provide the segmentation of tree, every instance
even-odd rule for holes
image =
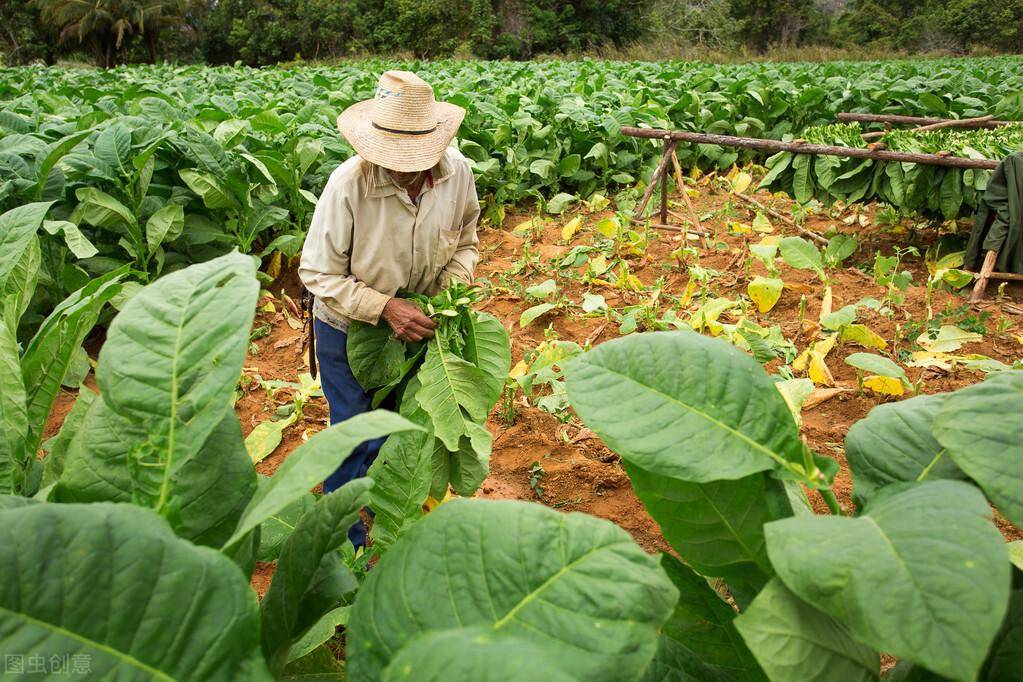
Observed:
[[[92,53],[97,64],[108,68],[113,66],[132,37],[138,36],[144,39],[151,61],[155,62],[157,58],[157,44],[159,32],[167,26],[179,23],[186,6],[184,0],[36,0],[44,22],[59,30],[60,43],[75,39]]]
[[[815,22],[820,13],[813,0],[730,0],[730,13],[744,39],[745,44],[758,51],[763,51],[773,45],[791,46],[800,44],[803,40],[805,29]]]

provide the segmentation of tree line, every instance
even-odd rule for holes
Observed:
[[[345,0],[10,0],[0,3],[0,63],[54,62],[62,58],[88,60],[100,66],[167,59],[187,62],[269,64],[300,59],[331,59],[354,55],[407,53],[426,58],[455,56],[494,59],[525,59],[544,54],[571,54],[637,45],[649,46],[653,54],[685,53],[695,47],[762,52],[778,47],[864,47],[902,52],[1023,52],[1023,2],[1017,0]]]

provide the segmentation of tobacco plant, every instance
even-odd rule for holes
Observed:
[[[1015,523],[1023,522],[1020,422],[1014,408],[1023,390],[1023,373],[1005,371],[955,393],[919,397],[878,407],[848,432],[846,448],[858,508],[849,515],[832,503],[830,516],[812,513],[803,488],[819,490],[827,499],[836,465],[808,450],[784,398],[755,360],[727,344],[689,331],[638,335],[608,342],[566,364],[569,399],[582,420],[619,454],[637,494],[687,568],[665,556],[666,569],[675,566],[693,587],[682,590],[676,613],[689,628],[662,630],[660,648],[646,679],[878,680],[881,651],[902,659],[897,670],[885,679],[1017,680],[1023,645],[1023,573],[1013,570],[1005,542],[993,522],[990,503]],[[713,605],[713,636],[698,638],[693,613]],[[707,580],[723,582],[738,609],[724,604],[708,589]]]

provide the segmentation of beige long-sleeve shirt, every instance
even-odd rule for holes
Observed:
[[[416,202],[391,181],[390,174],[380,168],[364,174],[359,156],[347,160],[332,173],[316,205],[299,266],[299,275],[306,288],[316,297],[315,313],[322,321],[344,330],[352,319],[376,324],[386,303],[400,289],[433,296],[455,279],[470,283],[479,258],[476,228],[480,210],[473,175],[466,158],[452,146],[432,172],[433,183],[424,183]]]

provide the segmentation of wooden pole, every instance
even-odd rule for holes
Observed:
[[[997,251],[989,250],[986,254],[978,277],[969,301],[970,305],[978,303],[983,299],[988,283],[994,269],[998,255]]]
[[[670,139],[674,142],[698,143],[773,151],[782,151],[800,154],[826,155],[948,167],[994,170],[999,162],[994,160],[925,154],[898,152],[876,149],[823,145],[721,135],[629,127],[622,126],[621,133],[627,136],[658,139]]]
[[[681,170],[681,167],[673,148],[671,156],[677,185],[686,205],[692,221],[696,229],[702,232],[703,228],[697,212],[686,190]]]
[[[951,119],[910,129],[909,132],[926,132],[940,129],[955,128],[978,128],[975,124],[993,121],[994,119],[993,115],[986,115],[988,116],[968,119]],[[862,133],[861,138],[865,140],[874,139],[882,137],[891,131],[888,130],[884,131],[877,131]]]
[[[660,214],[660,220],[661,224],[667,224],[668,222],[667,206],[668,196],[668,176],[669,176],[666,165],[661,175],[661,191]],[[666,156],[671,150],[666,149]]]
[[[954,120],[964,120],[962,119],[951,119],[931,117],[920,117],[889,114],[874,114],[843,112],[836,115],[837,120],[844,123],[853,122],[896,124],[923,126]],[[969,127],[982,128],[995,128],[1021,122],[1019,121],[997,120],[980,121]]]
[[[633,214],[636,219],[643,219],[646,207],[661,176],[666,170],[676,143],[669,138],[662,135],[661,138],[665,140],[665,152],[661,162],[655,170],[641,200]],[[665,217],[661,222],[667,222]]]

